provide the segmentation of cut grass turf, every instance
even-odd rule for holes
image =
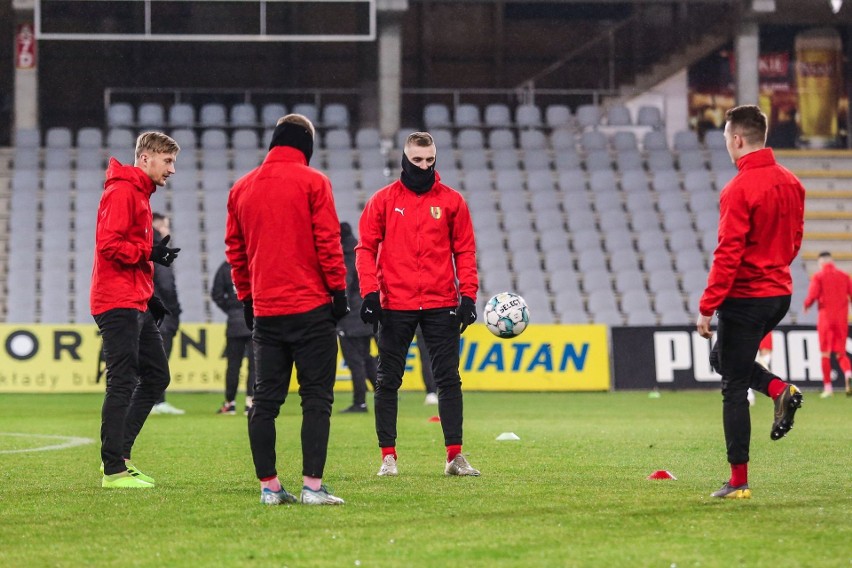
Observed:
[[[398,444],[400,477],[377,478],[380,457],[373,428],[372,400],[369,415],[334,415],[325,481],[347,502],[343,507],[261,506],[249,450],[244,416],[217,416],[220,395],[169,395],[170,402],[187,410],[185,416],[151,416],[132,455],[137,466],[158,481],[152,490],[101,490],[99,444],[30,453],[0,453],[0,557],[4,566],[597,566],[612,567],[849,566],[852,561],[852,476],[852,401],[839,395],[825,401],[808,392],[792,433],[776,443],[769,440],[773,405],[763,397],[752,410],[751,500],[721,501],[708,496],[729,477],[722,432],[720,394],[709,392],[664,393],[660,399],[649,399],[646,393],[542,394],[468,393],[465,397],[465,452],[481,478],[450,478],[443,476],[444,448],[439,424],[427,422],[437,408],[422,405],[422,393],[402,393]],[[99,438],[101,396],[96,395],[4,395],[0,432]],[[298,396],[292,395],[279,418],[278,468],[284,486],[297,493],[301,480]],[[42,446],[57,442],[0,435],[0,451]],[[659,468],[671,471],[678,480],[650,481],[645,477]],[[494,441],[501,432],[516,432],[521,441]],[[348,394],[339,394],[335,411],[348,406]]]

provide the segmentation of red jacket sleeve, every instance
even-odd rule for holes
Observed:
[[[343,255],[340,234],[340,223],[337,215],[332,193],[332,188],[327,178],[323,177],[321,187],[316,191],[312,193],[312,220],[314,228],[314,242],[326,286],[329,292],[342,290],[346,290],[346,270]]]
[[[720,216],[718,245],[714,253],[714,258],[708,279],[708,284],[700,300],[699,310],[702,315],[711,316],[724,300],[731,289],[738,269],[741,263],[746,244],[746,237],[750,227],[748,207],[742,189],[737,186],[731,186],[722,193],[720,200]]]
[[[252,296],[251,291],[251,283],[245,239],[238,219],[236,198],[238,194],[237,185],[230,192],[227,205],[227,215],[225,241],[226,247],[226,257],[231,267],[231,273],[237,297],[241,301],[250,300]]]
[[[359,230],[360,240],[355,249],[356,253],[356,267],[359,277],[361,297],[379,290],[379,286],[377,274],[377,262],[380,245],[384,238],[385,228],[383,208],[380,201],[380,194],[375,194],[367,203],[359,221]]]
[[[96,240],[98,253],[108,260],[131,266],[147,260],[150,255],[153,243],[141,244],[132,242],[127,232],[134,223],[134,205],[137,198],[136,192],[128,183],[116,184],[115,188],[105,192],[100,205]]]
[[[452,226],[451,244],[455,262],[460,294],[475,300],[478,289],[478,277],[476,261],[476,247],[473,226],[469,210],[463,198],[459,198],[460,205]]]
[[[808,293],[804,301],[804,308],[810,308],[813,303],[820,299],[822,286],[821,285],[821,273],[817,272],[812,278],[809,287]]]

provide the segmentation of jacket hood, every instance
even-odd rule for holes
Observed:
[[[156,186],[153,181],[146,173],[136,166],[126,165],[121,164],[118,160],[113,157],[110,158],[108,167],[106,173],[106,181],[105,188],[118,181],[124,181],[130,183],[148,196],[152,195],[156,190]]]

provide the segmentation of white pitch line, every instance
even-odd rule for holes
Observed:
[[[0,450],[0,454],[7,454],[31,452],[59,450],[94,443],[94,440],[90,438],[69,436],[49,435],[45,435],[22,433],[14,433],[0,432],[0,436],[57,440],[64,440],[64,443],[23,449],[9,450]]]

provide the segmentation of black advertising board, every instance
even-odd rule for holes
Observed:
[[[615,389],[654,389],[673,390],[719,388],[720,376],[711,369],[708,359],[712,341],[700,337],[693,326],[663,326],[659,327],[611,327],[613,367],[613,384]],[[773,350],[769,369],[783,379],[792,382],[801,387],[819,387],[822,383],[821,358],[817,333],[813,326],[782,326],[773,331]],[[852,340],[847,339],[847,352],[852,351]]]

